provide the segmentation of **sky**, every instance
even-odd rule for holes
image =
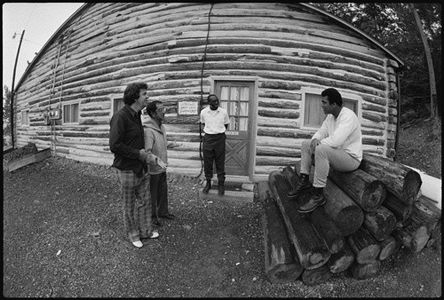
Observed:
[[[3,54],[2,95],[5,84],[11,91],[14,65],[22,32],[25,31],[22,42],[18,59],[15,78],[15,86],[19,82],[28,65],[27,61],[32,62],[35,56],[57,30],[74,12],[84,4],[83,2],[66,2],[62,3],[52,2],[15,3],[11,2],[2,3],[2,49]]]

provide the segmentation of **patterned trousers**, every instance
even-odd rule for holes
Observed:
[[[133,171],[129,170],[122,170],[116,169],[118,180],[119,178],[121,196],[123,203],[123,216],[125,228],[131,242],[142,237],[148,237],[152,230],[151,218],[150,180],[150,176],[146,173],[141,177],[137,177]]]

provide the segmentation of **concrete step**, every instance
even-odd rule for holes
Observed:
[[[215,186],[215,188],[210,189],[209,193],[207,194],[202,193],[203,188],[199,188],[199,198],[205,200],[223,201],[246,202],[253,202],[254,196],[254,191],[238,190],[225,189],[225,193],[223,196],[219,196],[218,193],[217,186]]]

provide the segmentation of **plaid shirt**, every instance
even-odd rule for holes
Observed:
[[[141,112],[136,112],[128,105],[126,105],[113,115],[110,122],[110,128],[109,143],[110,149],[114,154],[113,168],[114,167],[121,170],[133,170],[139,178],[143,175],[143,171],[147,172],[147,166],[143,162],[139,160],[139,150],[144,148],[144,132],[141,121]]]

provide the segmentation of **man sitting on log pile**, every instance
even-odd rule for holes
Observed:
[[[356,170],[359,166],[362,159],[362,143],[360,123],[355,113],[351,110],[342,106],[342,98],[340,93],[334,88],[328,88],[321,93],[322,98],[321,103],[322,110],[327,116],[323,122],[321,127],[313,136],[311,140],[303,141],[301,151],[301,157],[300,178],[292,190],[288,191],[288,197],[293,200],[297,198],[301,192],[312,187],[309,178],[311,166],[314,158],[314,177],[313,182],[314,192],[307,203],[298,208],[299,213],[307,213],[312,211],[317,207],[325,204],[326,200],[323,194],[323,189],[326,185],[330,166],[334,169],[341,172],[347,172]]]

